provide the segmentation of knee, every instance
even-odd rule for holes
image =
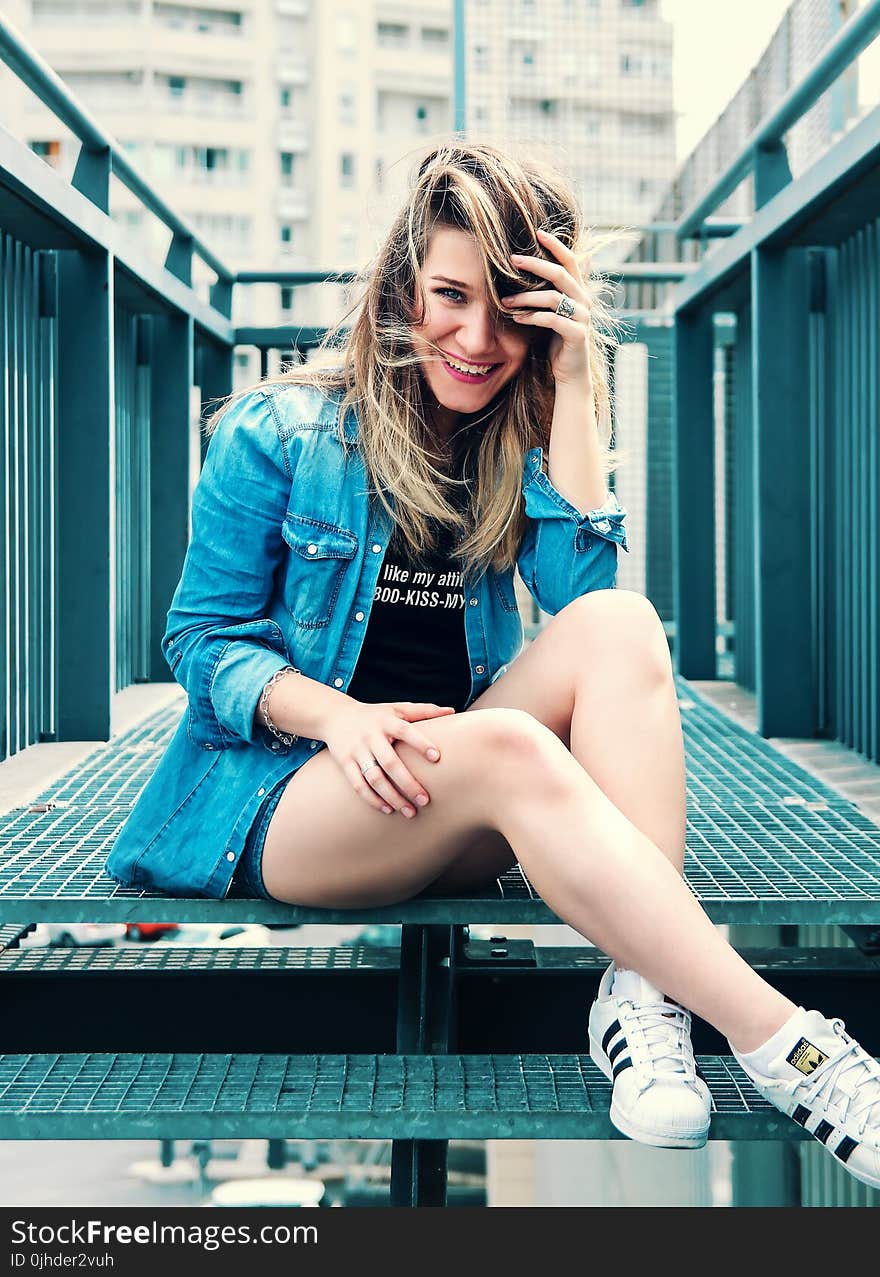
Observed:
[[[553,778],[561,773],[562,758],[569,753],[556,734],[531,714],[524,710],[498,707],[479,711],[469,716],[475,720],[473,726],[486,774],[497,779],[509,790],[512,778],[522,776],[533,783],[539,778],[543,786],[553,783]]]
[[[614,588],[591,592],[576,599],[564,609],[569,621],[578,630],[578,643],[584,666],[593,667],[604,660],[626,661],[629,670],[668,680],[672,670],[669,647],[662,621],[653,604],[647,597],[635,591]]]

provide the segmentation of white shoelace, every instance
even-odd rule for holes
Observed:
[[[643,1046],[649,1068],[658,1074],[684,1074],[689,1082],[696,1079],[696,1067],[690,1037],[691,1014],[675,1002],[655,1002],[637,1003],[625,999],[628,1009],[624,1028],[632,1049]],[[636,1030],[635,1041],[630,1036],[630,1026]],[[643,1090],[657,1079],[651,1077]],[[634,1064],[640,1063],[640,1059],[634,1058]]]
[[[822,1113],[830,1113],[835,1108],[839,1114],[837,1125],[853,1118],[856,1132],[861,1137],[869,1124],[880,1124],[880,1065],[852,1038],[846,1033],[843,1020],[831,1020],[832,1029],[842,1040],[840,1049],[826,1060],[803,1082],[795,1085],[793,1092],[799,1101],[812,1108],[818,1107]]]

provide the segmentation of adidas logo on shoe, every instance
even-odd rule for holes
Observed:
[[[841,1019],[828,1020],[820,1012],[799,1009],[784,1028],[784,1043],[774,1056],[771,1045],[750,1053],[732,1052],[759,1092],[821,1143],[858,1181],[880,1189],[880,1066],[846,1031]]]

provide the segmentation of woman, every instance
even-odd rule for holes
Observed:
[[[163,651],[189,698],[188,712],[109,856],[108,871],[121,882],[219,898],[234,888],[264,898],[331,908],[385,905],[424,892],[458,892],[488,883],[517,862],[554,912],[614,957],[589,1016],[590,1054],[613,1083],[611,1119],[622,1132],[652,1145],[698,1148],[708,1137],[710,1096],[695,1067],[689,1032],[691,1010],[720,1029],[760,1091],[814,1134],[859,1180],[880,1186],[880,1069],[837,1022],[795,1006],[756,975],[716,931],[682,881],[686,811],[683,743],[667,643],[657,613],[643,596],[613,588],[624,513],[608,490],[610,414],[604,367],[613,327],[586,266],[588,247],[571,189],[548,166],[456,140],[426,156],[368,280],[363,306],[341,350],[330,333],[322,359],[241,393],[211,420],[216,427],[194,499],[191,545],[169,615]],[[525,652],[513,585],[513,566],[551,621]]]

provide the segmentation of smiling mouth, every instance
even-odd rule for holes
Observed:
[[[496,363],[488,364],[472,364],[462,361],[453,359],[444,353],[444,362],[450,367],[456,371],[464,375],[481,378],[486,376],[500,365]]]

